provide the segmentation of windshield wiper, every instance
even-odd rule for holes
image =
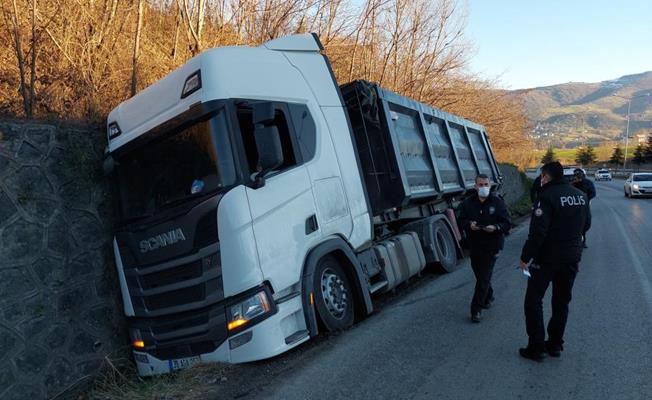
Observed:
[[[214,194],[220,190],[220,188],[217,188],[207,192],[200,192],[196,193],[183,197],[170,200],[162,204],[159,208],[160,211],[166,209],[172,208],[178,205],[183,203],[192,201],[194,203],[198,199],[207,197]]]
[[[154,215],[153,213],[144,213],[139,215],[123,218],[120,219],[119,222],[121,226],[132,224],[137,221],[148,218]]]

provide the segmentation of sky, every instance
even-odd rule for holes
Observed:
[[[476,50],[470,59],[470,70],[487,79],[498,78],[501,86],[507,89],[521,89],[570,82],[597,82],[652,70],[652,0],[466,0],[468,23],[465,34]]]

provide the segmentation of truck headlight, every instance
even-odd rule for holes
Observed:
[[[269,313],[272,309],[269,300],[265,291],[261,291],[251,297],[247,298],[247,299],[229,307],[227,327],[230,332],[248,324],[251,320]]]

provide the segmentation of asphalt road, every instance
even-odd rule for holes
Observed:
[[[515,269],[522,244],[527,234],[527,223],[512,232],[497,263],[493,281],[496,297],[495,306],[486,312],[480,325],[469,321],[469,304],[474,282],[467,260],[457,272],[436,277],[431,276],[399,290],[397,295],[382,299],[377,312],[348,331],[307,344],[274,360],[246,367],[248,374],[265,368],[271,375],[237,396],[241,398],[284,399],[635,399],[652,399],[652,199],[625,199],[621,181],[595,183],[599,194],[592,204],[594,222],[576,281],[567,329],[565,350],[560,359],[547,358],[542,364],[519,358],[518,348],[526,344],[523,310],[523,299],[527,279]],[[545,300],[546,319],[550,314],[549,292]]]

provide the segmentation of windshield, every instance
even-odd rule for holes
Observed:
[[[633,177],[633,181],[652,181],[652,174],[643,174],[639,175],[634,175]]]
[[[609,173],[609,171],[607,170],[599,170],[596,172],[601,173]]]
[[[231,145],[223,111],[210,118],[196,123],[184,129],[147,143],[119,158],[117,164],[117,183],[119,195],[118,213],[121,221],[154,215],[163,210],[218,191],[235,183],[236,177]]]

